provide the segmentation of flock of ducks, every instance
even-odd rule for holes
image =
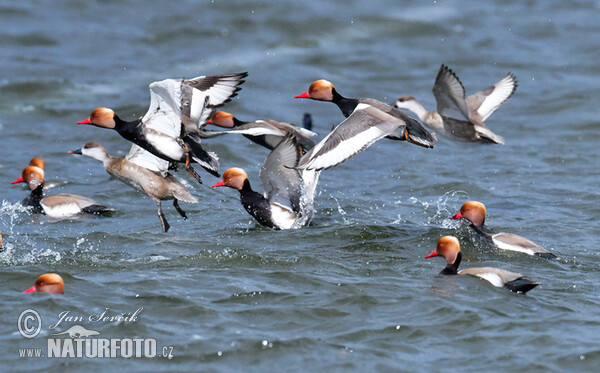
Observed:
[[[240,120],[230,113],[215,110],[231,100],[239,91],[247,73],[197,77],[193,79],[167,79],[150,84],[151,101],[147,114],[133,121],[124,121],[111,109],[102,107],[94,109],[88,118],[76,123],[113,130],[133,144],[128,154],[119,158],[112,157],[100,143],[90,142],[68,153],[83,155],[100,161],[109,174],[154,200],[157,205],[157,213],[164,233],[171,228],[162,210],[161,201],[171,200],[180,217],[188,218],[178,202],[198,203],[198,199],[169,171],[177,170],[179,163],[201,185],[203,180],[193,166],[197,164],[212,175],[219,177],[219,163],[217,154],[204,149],[201,140],[228,134],[241,134],[270,151],[259,173],[264,189],[263,193],[253,191],[247,172],[237,167],[227,169],[214,187],[228,187],[238,190],[243,207],[259,224],[275,229],[291,229],[305,227],[313,223],[315,191],[321,171],[337,166],[381,139],[403,141],[426,148],[433,148],[437,141],[436,132],[455,140],[486,143],[503,144],[505,140],[486,127],[485,120],[516,91],[518,83],[514,74],[510,73],[493,86],[467,97],[464,87],[454,72],[445,65],[441,65],[433,89],[437,104],[436,110],[428,112],[412,95],[399,97],[394,106],[369,98],[345,98],[328,80],[318,80],[312,83],[307,91],[294,97],[335,103],[346,118],[315,144],[309,116],[305,115],[303,127],[267,119],[248,122]],[[109,214],[114,210],[89,198],[70,194],[44,196],[44,161],[35,157],[14,183],[25,182],[31,191],[22,204],[53,217],[66,217],[81,213]],[[440,275],[471,275],[480,277],[497,286],[524,293],[539,285],[520,274],[493,268],[473,268],[457,271],[461,260],[460,243],[454,236],[447,236],[439,239],[436,249],[426,257],[442,256],[448,262]],[[485,207],[481,202],[468,201],[452,219],[465,219],[478,235],[495,247],[545,258],[557,258],[554,254],[525,238],[509,233],[490,234],[484,231]],[[41,275],[27,292],[64,293],[64,283],[58,274]],[[411,110],[430,130],[399,109]],[[206,129],[208,123],[225,129],[220,131]]]

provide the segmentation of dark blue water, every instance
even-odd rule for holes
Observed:
[[[0,226],[6,250],[0,254],[1,305],[0,338],[2,370],[74,370],[105,371],[113,367],[135,370],[280,371],[284,370],[387,371],[437,371],[446,369],[476,371],[595,371],[600,359],[598,276],[599,157],[600,3],[550,1],[451,1],[357,2],[229,1],[225,2],[45,1],[0,2],[0,132],[3,140],[0,149]],[[333,104],[291,99],[316,79],[327,78],[347,97],[371,97],[391,103],[399,95],[414,95],[430,109],[436,106],[431,90],[440,63],[448,64],[460,77],[469,94],[493,84],[511,70],[521,81],[516,93],[487,120],[488,126],[507,141],[505,146],[485,146],[441,140],[433,150],[384,140],[344,164],[322,173],[316,200],[316,227],[284,232],[260,228],[243,209],[234,190],[210,190],[217,180],[204,172],[205,185],[199,186],[181,171],[178,175],[201,203],[182,205],[191,219],[183,222],[168,203],[164,208],[173,229],[162,234],[154,202],[109,176],[96,161],[66,154],[88,141],[100,141],[113,155],[124,155],[131,145],[111,131],[75,125],[98,106],[113,107],[125,120],[143,115],[149,103],[148,83],[161,79],[249,71],[243,90],[225,109],[244,120],[268,118],[299,123],[304,112],[312,112],[316,130],[322,136],[343,117]],[[143,306],[137,322],[82,324],[108,338],[155,338],[159,346],[173,346],[174,359],[19,358],[18,348],[43,348],[53,331],[47,328],[64,310],[76,315],[132,313]],[[62,183],[47,193],[77,193],[111,205],[117,211],[112,217],[57,220],[25,211],[18,204],[28,192],[11,183],[34,155],[46,159],[46,179]],[[526,274],[543,284],[523,297],[474,278],[437,278],[443,260],[424,260],[441,235],[455,234],[462,241],[464,266],[494,266]],[[497,251],[474,238],[467,228],[448,219],[469,199],[486,203],[490,230],[521,234],[558,254],[562,260],[550,261]],[[262,190],[257,174],[268,152],[240,136],[205,140],[206,148],[219,153],[222,168],[245,167],[256,190]],[[20,293],[44,272],[59,272],[66,282],[65,296]],[[25,340],[16,329],[18,316],[25,309],[36,309],[43,319],[42,334]]]

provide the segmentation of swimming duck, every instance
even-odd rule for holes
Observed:
[[[254,142],[271,150],[280,142],[282,138],[289,134],[293,135],[304,150],[308,150],[314,146],[314,142],[309,138],[317,134],[307,129],[302,128],[290,123],[276,121],[268,119],[262,120],[258,120],[251,122],[241,121],[232,114],[222,111],[217,111],[206,123],[225,128],[232,128],[226,133],[235,133],[242,134],[247,138]]]
[[[30,160],[29,166],[35,166],[41,168],[43,171],[45,168],[45,163],[43,159],[39,157],[35,157]],[[47,179],[44,183],[44,190],[48,190],[57,186],[61,184],[61,182],[55,181],[47,181]],[[19,179],[15,180],[15,182],[20,182],[24,181],[19,178]],[[29,188],[26,186],[24,186],[25,189]]]
[[[309,98],[314,100],[334,102],[347,118],[333,129],[325,138],[304,155],[298,166],[299,169],[313,169],[320,170],[333,167],[345,161],[383,137],[399,140],[406,140],[417,145],[430,148],[434,146],[437,140],[434,134],[423,128],[419,122],[393,107],[377,100],[365,98],[361,99],[345,98],[338,93],[331,82],[324,80],[317,80],[310,85],[309,90],[302,94],[293,97],[298,98]]]
[[[200,183],[202,182],[200,177],[189,163],[195,161],[213,175],[218,176],[218,156],[214,153],[205,151],[200,144],[200,131],[205,122],[211,115],[214,109],[231,100],[241,88],[247,73],[242,73],[213,76],[202,76],[192,79],[168,79],[150,84],[151,102],[148,112],[141,118],[128,122],[119,118],[111,108],[96,108],[88,118],[76,124],[87,124],[115,130],[123,137],[158,157],[171,162],[185,162],[187,172]]]
[[[489,143],[504,144],[504,139],[486,127],[485,120],[509,98],[513,95],[518,85],[517,77],[511,71],[501,80],[492,86],[465,98],[465,88],[454,72],[442,63],[434,85],[433,92],[437,102],[437,110],[428,112],[418,100],[411,96],[402,96],[397,99],[395,107],[409,110],[416,114],[424,124],[450,138],[463,141]]]
[[[521,274],[490,267],[470,268],[457,271],[462,259],[462,255],[459,242],[457,238],[453,236],[445,236],[439,239],[436,249],[424,258],[429,258],[437,256],[441,256],[447,260],[447,266],[438,274],[443,275],[469,275],[481,278],[489,282],[496,287],[504,287],[514,292],[525,293],[539,285],[540,283],[531,281],[527,279]]]
[[[304,227],[311,223],[314,212],[313,207],[314,194],[320,171],[306,170],[301,171],[294,168],[300,159],[302,148],[294,136],[286,135],[267,157],[262,167],[259,175],[265,190],[264,194],[258,193],[252,189],[246,171],[240,168],[230,168],[224,172],[222,180],[212,186],[213,188],[226,186],[239,191],[242,204],[248,213],[252,216],[262,225],[275,229],[288,229]]]
[[[490,234],[483,231],[483,227],[486,215],[486,209],[483,203],[476,201],[468,201],[461,206],[460,212],[454,215],[451,219],[465,219],[469,221],[471,226],[476,232],[495,246],[500,249],[520,252],[549,259],[558,257],[556,255],[531,241],[523,237],[509,233],[502,233]]]
[[[22,172],[22,176],[11,183],[14,184],[24,182],[30,187],[31,194],[21,202],[25,206],[31,206],[36,212],[42,212],[51,217],[58,218],[70,217],[80,213],[101,214],[114,211],[114,210],[91,199],[73,194],[61,194],[44,197],[44,170],[36,166],[27,166]]]
[[[64,284],[63,280],[61,276],[55,273],[47,273],[38,277],[35,282],[34,286],[22,292],[24,293],[41,292],[55,294],[64,294]]]
[[[155,156],[149,152],[134,144],[127,155],[117,158],[110,156],[101,144],[94,142],[88,142],[81,148],[68,153],[75,154],[81,154],[93,158],[102,162],[107,172],[121,181],[151,198],[157,203],[158,215],[163,231],[167,232],[170,227],[162,211],[161,200],[173,200],[173,206],[183,218],[187,219],[186,213],[179,206],[178,201],[193,203],[198,203],[197,199],[191,195],[187,188],[173,176],[168,173],[169,162]]]

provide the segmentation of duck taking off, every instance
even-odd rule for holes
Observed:
[[[183,218],[187,219],[186,213],[179,206],[178,201],[193,203],[198,203],[197,199],[189,193],[186,187],[167,171],[170,162],[157,157],[133,143],[128,155],[117,158],[109,155],[101,144],[94,142],[88,142],[81,148],[68,153],[75,154],[81,154],[93,158],[102,162],[107,172],[113,176],[154,200],[157,204],[159,218],[164,232],[168,231],[170,227],[162,211],[161,200],[173,200],[173,205]]]
[[[86,124],[115,130],[123,137],[160,158],[172,162],[184,162],[186,169],[198,182],[202,183],[200,177],[190,165],[191,162],[196,162],[213,175],[218,176],[218,156],[214,153],[205,151],[200,143],[202,128],[215,109],[230,101],[237,93],[247,74],[243,73],[213,76],[202,76],[192,79],[168,79],[150,84],[151,102],[148,111],[142,118],[129,122],[125,121],[118,117],[111,108],[97,108],[91,113],[90,117],[76,124]]]
[[[386,137],[398,140],[405,140],[423,147],[432,148],[437,141],[434,134],[422,127],[420,123],[399,110],[385,103],[372,99],[352,99],[341,96],[335,89],[332,83],[326,80],[317,80],[310,85],[309,90],[302,94],[295,96],[295,98],[308,98],[319,101],[328,101],[336,104],[347,118],[333,129],[327,136],[304,155],[298,165],[298,169],[310,169],[321,170],[330,168],[340,164],[368,147],[380,139]]]
[[[320,171],[310,170],[299,170],[295,168],[299,161],[303,150],[294,136],[286,135],[267,157],[262,167],[259,175],[264,187],[264,194],[258,193],[252,189],[247,173],[242,168],[230,168],[224,172],[222,180],[212,186],[213,188],[226,186],[239,191],[242,204],[249,214],[255,218],[260,224],[275,229],[287,229],[300,228],[310,224],[314,214],[313,204],[315,191]]]
[[[418,100],[411,96],[402,96],[397,99],[395,107],[409,110],[416,114],[427,126],[447,137],[457,140],[473,142],[504,144],[504,139],[487,128],[484,121],[509,98],[514,94],[518,85],[517,77],[510,71],[506,76],[494,85],[465,98],[465,88],[455,73],[447,66],[442,64],[438,73],[433,89],[437,104],[436,110],[429,113]]]
[[[283,137],[289,134],[295,137],[297,141],[305,151],[309,150],[314,146],[314,142],[309,138],[317,134],[307,129],[285,122],[280,122],[269,119],[262,120],[258,120],[251,122],[242,121],[238,119],[232,114],[222,111],[217,111],[212,118],[205,123],[212,124],[220,127],[232,129],[224,133],[235,133],[242,134],[247,138],[254,142],[271,150],[277,146]]]

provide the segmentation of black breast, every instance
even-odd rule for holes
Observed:
[[[264,196],[256,192],[251,189],[248,181],[246,180],[243,188],[240,192],[241,202],[248,213],[252,216],[262,225],[272,228],[277,228],[274,224],[272,218],[270,204],[268,200],[264,198]]]

